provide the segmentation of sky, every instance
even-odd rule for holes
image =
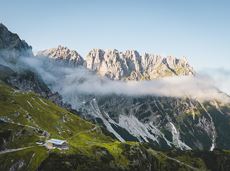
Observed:
[[[93,48],[112,49],[114,48],[123,51],[127,49],[135,49],[141,53],[145,52],[159,54],[165,56],[172,55],[178,57],[186,56],[192,66],[197,70],[203,70],[207,68],[228,70],[230,66],[230,1],[226,0],[19,0],[0,0],[0,21],[7,26],[9,30],[16,33],[33,47],[34,52],[45,49],[63,45],[75,50],[84,56]]]

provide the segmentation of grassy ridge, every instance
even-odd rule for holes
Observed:
[[[64,139],[68,141],[70,149],[66,151],[53,150],[52,153],[61,153],[65,155],[78,154],[84,155],[94,160],[99,160],[104,155],[111,155],[111,159],[114,160],[114,164],[118,165],[122,168],[128,166],[128,160],[121,154],[122,152],[121,143],[116,141],[109,137],[103,134],[99,126],[94,125],[82,119],[66,110],[43,98],[38,95],[31,92],[20,92],[2,83],[0,85],[0,114],[1,124],[0,134],[3,135],[1,139],[1,150],[10,149],[15,149],[25,147],[33,146],[32,148],[13,153],[1,154],[0,159],[3,163],[6,163],[5,158],[13,158],[14,154],[18,154],[15,159],[22,158],[25,163],[23,165],[27,165],[31,155],[38,156],[38,158],[35,157],[36,162],[31,162],[32,168],[37,168],[50,152],[43,147],[39,147],[36,143],[38,141],[44,141],[50,138],[55,138]],[[5,165],[0,166],[6,168],[11,166],[15,163],[8,163]],[[22,156],[28,156],[25,158]]]

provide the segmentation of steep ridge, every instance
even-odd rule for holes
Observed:
[[[34,57],[31,46],[29,45],[16,34],[9,31],[6,26],[0,23],[0,79],[6,83],[14,87],[23,91],[32,91],[39,94],[43,97],[47,98],[58,105],[66,108],[71,109],[69,104],[63,103],[62,98],[57,92],[52,92],[45,83],[42,79],[40,75],[39,75],[30,67],[23,64],[20,59],[24,57],[28,57],[30,58]],[[73,51],[72,54],[76,54]]]
[[[28,45],[25,41],[20,39],[18,35],[9,31],[6,26],[4,26],[1,22],[0,25],[0,51],[6,50],[11,51],[11,55],[15,55],[15,57],[20,50],[21,55],[23,52],[23,55],[31,55],[32,53],[32,47]]]

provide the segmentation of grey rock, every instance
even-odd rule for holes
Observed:
[[[149,80],[158,78],[162,77],[182,75],[194,75],[195,73],[192,67],[188,63],[186,58],[179,59],[171,56],[165,58],[159,55],[155,55],[146,53],[144,55],[140,55],[137,51],[133,50],[128,50],[124,52],[120,52],[116,49],[104,51],[100,49],[92,49],[86,57],[86,66],[88,69],[96,71],[100,76],[105,76],[113,80]]]
[[[0,50],[7,50],[7,51],[11,50],[12,52],[11,56],[13,54],[15,55],[20,52],[20,53],[24,53],[24,55],[32,55],[32,47],[28,45],[25,41],[20,39],[20,37],[16,34],[9,31],[6,26],[4,26],[1,22],[0,25]]]
[[[194,75],[195,73],[192,67],[188,63],[187,59],[183,58],[179,59],[171,56],[165,58],[159,55],[156,55],[145,53],[141,55],[135,50],[128,50],[121,52],[115,49],[110,49],[105,51],[101,49],[93,49],[86,55],[85,60],[75,51],[72,51],[65,47],[60,46],[57,48],[53,48],[38,52],[37,56],[45,56],[65,64],[69,64],[72,66],[81,66],[85,67],[90,70],[96,72],[99,76],[106,77],[112,80],[150,80],[163,77],[187,75]]]
[[[60,46],[60,44],[57,48],[53,48],[37,52],[37,56],[46,56],[56,60],[56,61],[63,62],[67,64],[69,64],[75,66],[84,65],[84,60],[75,50],[71,50],[66,47]]]

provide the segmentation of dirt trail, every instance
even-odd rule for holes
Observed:
[[[25,147],[14,149],[9,149],[2,151],[0,151],[0,155],[3,154],[10,153],[23,150],[35,147],[33,146],[28,146],[30,147]]]

